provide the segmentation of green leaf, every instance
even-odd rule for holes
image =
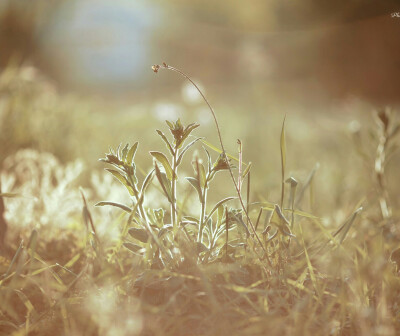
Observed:
[[[170,129],[174,129],[174,126],[172,122],[171,124],[171,122],[167,120],[165,121]]]
[[[138,228],[130,228],[128,231],[129,234],[134,238],[144,243],[147,243],[149,236],[146,230]]]
[[[229,201],[238,198],[236,197],[228,197],[224,199],[219,201],[213,208],[210,212],[208,216],[208,218],[212,218],[211,217],[216,210],[225,203]]]
[[[165,143],[168,149],[172,156],[173,154],[174,156],[174,151],[170,143],[163,132],[159,130],[156,130],[156,131]]]
[[[122,153],[121,157],[122,161],[127,162],[125,161],[128,153],[128,148],[129,144],[126,144],[124,148],[122,149]]]
[[[174,174],[170,164],[168,160],[164,154],[160,152],[156,151],[150,151],[150,154],[158,161],[163,165],[165,172],[169,180],[172,181]]]
[[[189,124],[185,129],[182,135],[182,137],[179,144],[177,148],[180,148],[183,144],[184,142],[187,138],[192,132],[195,129],[201,125],[193,123],[191,124]]]
[[[134,196],[135,194],[134,190],[125,177],[119,172],[117,170],[106,168],[105,170],[109,172],[121,183],[126,187],[131,196]]]
[[[116,149],[116,153],[118,160],[122,161],[121,160],[121,148],[122,144],[121,142],[118,146],[117,151]]]
[[[178,158],[177,163],[177,167],[181,162],[182,160],[184,155],[189,148],[193,146],[196,142],[202,139],[203,138],[196,138],[196,139],[192,141],[188,144],[185,147],[181,152]]]
[[[160,171],[160,170],[157,164],[155,162],[155,168],[156,176],[162,188],[170,203],[172,202],[172,196],[171,185],[167,178],[166,174]]]
[[[132,146],[129,150],[126,157],[126,163],[130,165],[132,165],[135,154],[138,148],[138,142],[132,145]]]
[[[132,209],[125,205],[119,203],[104,201],[100,202],[94,205],[96,206],[111,206],[119,208],[129,213],[133,212],[132,211]]]
[[[200,181],[201,181],[201,185],[204,189],[206,186],[206,173],[205,168],[203,164],[199,163],[198,165],[199,169]]]
[[[196,159],[196,160],[192,162],[193,168],[196,175],[196,178],[199,178],[200,182],[199,186],[203,189],[206,185],[206,180],[207,178],[205,168],[203,164],[199,162],[200,161]]]
[[[212,168],[212,162],[211,157],[209,153],[205,147],[203,146],[202,146],[204,150],[206,153],[208,161],[208,172],[210,172]]]
[[[194,188],[197,192],[199,197],[200,202],[203,203],[203,200],[202,191],[200,187],[199,183],[197,179],[192,177],[186,177],[186,179]]]

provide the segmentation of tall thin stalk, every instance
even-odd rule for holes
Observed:
[[[175,228],[177,227],[177,223],[176,202],[176,189],[177,171],[177,160],[179,149],[175,147],[174,149],[173,158],[173,163],[172,165],[173,173],[171,185],[171,192],[172,196],[171,203],[171,219],[173,227]]]

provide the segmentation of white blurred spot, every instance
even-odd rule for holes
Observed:
[[[185,102],[192,105],[197,104],[201,102],[202,98],[200,94],[196,88],[190,83],[185,83],[182,87],[182,97]],[[204,90],[200,84],[196,83],[200,89],[203,93],[204,95]]]
[[[207,107],[197,108],[197,115],[198,121],[200,125],[205,125],[209,124],[212,120],[212,116],[210,111]]]
[[[350,122],[348,126],[349,131],[353,133],[356,133],[360,131],[361,127],[360,123],[356,120],[354,120]]]
[[[158,119],[162,121],[169,120],[174,120],[178,119],[182,112],[182,108],[178,105],[170,103],[157,103],[154,107],[153,111],[153,115]]]

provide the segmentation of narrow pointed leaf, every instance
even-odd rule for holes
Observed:
[[[134,196],[134,191],[132,187],[124,176],[119,172],[117,170],[106,168],[105,170],[109,172],[121,183],[126,187],[129,192],[131,196]]]
[[[165,143],[171,155],[174,155],[174,152],[172,147],[170,143],[163,132],[159,130],[156,130],[156,131],[160,136]]]
[[[201,187],[204,188],[206,185],[206,173],[205,168],[203,164],[199,163],[198,166],[199,170],[200,182]]]
[[[129,144],[126,144],[124,148],[122,149],[122,153],[121,157],[122,161],[126,162],[125,161],[128,153],[128,148]]]
[[[210,172],[212,168],[212,162],[211,157],[207,149],[203,146],[202,146],[204,150],[206,153],[208,160],[208,172]]]
[[[238,198],[236,197],[228,197],[224,199],[219,201],[213,208],[210,212],[208,216],[208,218],[212,218],[211,217],[217,209],[225,203],[229,201]]]
[[[186,179],[194,188],[197,192],[199,197],[199,199],[201,203],[203,202],[202,195],[202,191],[200,187],[199,183],[197,179],[192,177],[186,177]]]
[[[362,210],[362,207],[360,207],[360,208],[356,210],[348,220],[334,233],[334,237],[340,234],[339,243],[341,245],[347,235],[357,216]]]
[[[156,151],[150,151],[150,153],[155,159],[161,163],[164,168],[166,174],[169,180],[172,181],[174,174],[170,164],[168,160],[164,154],[160,152]]]
[[[172,194],[170,182],[169,182],[165,173],[161,172],[157,164],[155,162],[155,168],[156,176],[169,202],[172,202]]]
[[[127,164],[131,165],[133,162],[134,157],[138,147],[139,142],[136,142],[129,150],[126,159]]]
[[[201,125],[197,124],[193,124],[195,123],[188,125],[185,129],[183,133],[181,141],[178,147],[178,148],[182,146],[184,142],[187,138],[192,132],[195,129]]]

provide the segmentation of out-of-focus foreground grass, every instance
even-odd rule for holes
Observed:
[[[207,148],[214,162],[219,154],[200,140],[188,151],[179,170],[175,196],[168,195],[167,186],[174,185],[174,178],[162,180],[162,172],[149,174],[149,188],[140,191],[141,182],[154,166],[148,151],[167,151],[154,129],[159,129],[170,137],[164,118],[175,122],[179,116],[185,126],[193,121],[201,125],[192,133],[219,148],[211,116],[186,85],[176,90],[183,93],[163,104],[160,94],[144,104],[115,104],[98,97],[90,99],[61,93],[33,67],[10,67],[0,74],[0,125],[1,181],[4,223],[8,225],[0,261],[0,333],[6,335],[210,335],[235,334],[258,335],[395,335],[400,332],[399,229],[399,159],[395,155],[398,117],[386,109],[376,112],[374,117],[366,104],[355,102],[343,107],[347,112],[314,114],[293,109],[286,112],[285,136],[280,135],[285,112],[267,109],[249,114],[249,110],[259,108],[249,99],[245,108],[230,101],[215,104],[228,153],[239,158],[237,139],[242,140],[243,162],[253,162],[249,175],[244,179],[242,193],[251,221],[258,224],[256,233],[243,231],[243,225],[249,225],[237,199],[219,200],[237,196],[227,172],[220,172],[207,189],[201,167],[208,164],[202,145]],[[131,194],[96,161],[105,152],[121,143],[141,143],[134,159],[139,190],[135,191],[136,179],[128,180],[133,160],[126,151],[112,152],[118,169],[126,174]],[[104,200],[127,204],[123,210],[93,204]],[[280,203],[282,182],[292,177],[299,181],[297,185],[285,183],[284,203]],[[159,166],[168,169],[160,156],[153,154]],[[216,203],[213,224],[207,216]],[[283,181],[281,162],[282,151],[285,158]],[[197,231],[204,225],[204,239]],[[176,207],[177,219],[170,216]]]

